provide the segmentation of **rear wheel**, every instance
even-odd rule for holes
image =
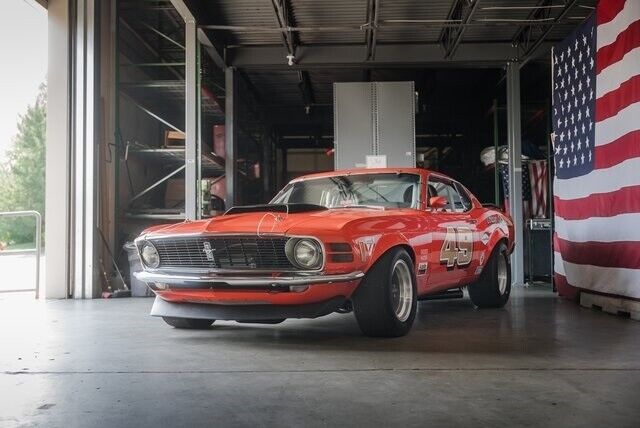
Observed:
[[[381,337],[397,337],[407,335],[414,321],[417,309],[416,286],[416,280],[412,260],[407,251],[401,248],[394,248],[381,257],[369,271],[356,291],[353,300],[354,313],[360,328],[365,335]]]
[[[184,329],[209,329],[215,320],[207,319],[193,319],[189,318],[167,317],[163,317],[163,319],[166,323],[175,328]]]
[[[468,287],[469,295],[473,304],[479,308],[496,308],[503,307],[508,301],[511,289],[511,271],[510,262],[506,245],[501,241],[493,250],[489,260],[480,276],[479,280]]]

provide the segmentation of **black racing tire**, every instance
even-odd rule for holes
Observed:
[[[468,286],[468,290],[471,301],[478,308],[501,308],[506,304],[509,298],[511,289],[511,271],[510,260],[506,246],[502,241],[495,246],[487,263],[478,280],[474,283]]]
[[[209,329],[215,320],[207,319],[193,319],[189,318],[169,317],[162,317],[165,322],[169,325],[175,328],[182,329]]]
[[[354,294],[353,301],[353,306],[356,319],[363,334],[375,337],[400,337],[405,335],[410,331],[417,312],[417,296],[416,279],[413,260],[405,249],[396,246],[384,254],[369,270]]]

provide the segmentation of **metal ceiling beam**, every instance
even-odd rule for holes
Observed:
[[[271,0],[272,7],[273,7],[278,27],[286,29],[285,31],[281,32],[281,37],[284,45],[287,49],[288,53],[291,57],[295,57],[295,49],[292,32],[287,29],[292,26],[288,23],[285,9],[284,0]]]
[[[366,60],[373,60],[375,57],[375,53],[377,41],[377,35],[378,23],[380,4],[380,0],[370,0],[368,4],[367,16],[368,22],[368,26],[366,36]]]
[[[548,36],[554,28],[556,24],[564,19],[569,12],[576,4],[578,0],[568,0],[564,7],[560,13],[553,22],[554,24],[547,27],[540,37],[533,43],[527,49],[522,56],[522,60],[519,67],[523,67],[530,59],[534,57],[538,49],[545,41]]]
[[[548,18],[551,12],[552,0],[539,0],[535,8],[533,8],[526,20],[533,21],[541,19]],[[536,26],[528,25],[526,26],[520,26],[514,35],[512,39],[514,43],[519,45],[525,40],[529,38],[528,35],[530,35]]]
[[[197,33],[198,40],[205,51],[217,66],[223,71],[225,70],[227,66],[222,56],[218,51],[213,43],[209,38],[203,29],[198,28]]]
[[[558,23],[545,20],[528,20],[497,18],[483,18],[472,22],[464,23],[458,20],[389,19],[378,22],[377,29],[404,29],[447,28],[478,27],[487,28],[494,27],[549,26],[561,24],[570,25],[586,17],[568,17],[562,22]],[[297,33],[324,33],[347,32],[368,32],[371,25],[316,26],[299,27],[297,26],[283,27],[247,26],[208,24],[202,24],[198,28],[216,31],[240,32],[252,34]]]
[[[275,15],[277,24],[281,28],[290,28],[296,25],[291,16],[286,0],[271,0]],[[316,101],[313,92],[313,90],[308,72],[303,71],[298,72],[299,82],[299,86],[304,103],[307,108]],[[281,33],[283,44],[288,53],[286,57],[288,61],[289,66],[293,65],[296,61],[296,53],[299,43],[297,39],[297,35],[290,31],[286,31]]]
[[[461,26],[457,30],[456,35],[451,44],[446,48],[445,58],[449,58],[453,57],[461,41],[463,36],[466,29],[466,24],[470,23],[480,3],[480,0],[469,0],[468,6],[466,9],[466,15],[462,19]],[[446,33],[451,35],[451,32]]]
[[[494,43],[460,43],[455,58],[446,59],[439,44],[384,44],[378,45],[375,59],[370,61],[363,61],[362,57],[363,45],[347,45],[297,46],[298,60],[292,67],[283,63],[282,59],[287,50],[282,47],[264,46],[227,47],[227,60],[229,65],[243,69],[262,69],[283,70],[334,67],[354,67],[361,68],[387,66],[398,66],[407,67],[428,65],[433,66],[478,66],[501,67],[508,62],[518,58],[518,49],[509,42],[498,42]],[[540,52],[550,48],[551,44],[546,42],[540,44],[537,48]]]
[[[445,21],[450,23],[461,24],[462,20],[461,18],[463,13],[465,2],[468,0],[454,0]],[[451,35],[456,31],[458,27],[443,26],[438,41],[444,48],[445,52],[449,51],[450,42],[453,36]]]

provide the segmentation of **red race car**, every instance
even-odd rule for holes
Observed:
[[[287,318],[314,318],[336,312],[353,312],[363,333],[372,336],[403,336],[409,331],[416,315],[418,299],[440,297],[466,286],[473,304],[479,307],[502,307],[509,298],[511,284],[509,255],[513,248],[513,223],[509,217],[497,209],[485,207],[461,184],[441,174],[417,168],[387,168],[338,171],[304,176],[291,181],[269,204],[234,207],[214,219],[151,227],[135,240],[144,268],[135,275],[149,286],[157,295],[150,315],[162,317],[169,325],[180,328],[208,328],[216,319],[277,324]]]

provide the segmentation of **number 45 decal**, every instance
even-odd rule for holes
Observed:
[[[448,268],[454,267],[456,264],[460,267],[468,265],[472,261],[473,245],[473,237],[471,229],[464,227],[447,227],[447,231],[440,255],[440,263],[446,263]]]

